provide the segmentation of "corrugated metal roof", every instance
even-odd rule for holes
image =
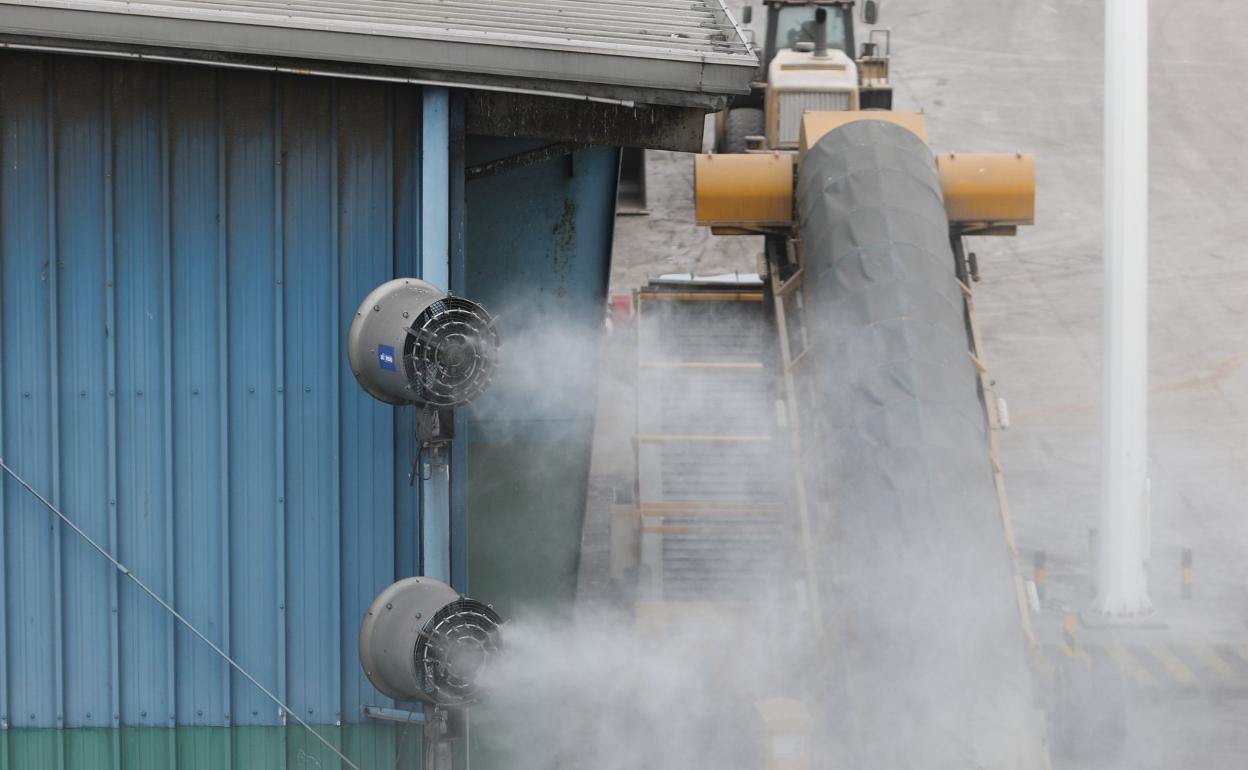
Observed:
[[[722,0],[341,0],[217,0],[159,0],[151,2],[116,0],[1,0],[0,34],[125,45],[299,58],[335,62],[391,66],[540,83],[584,84],[719,96],[746,91],[757,61]]]

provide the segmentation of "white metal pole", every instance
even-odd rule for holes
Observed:
[[[1104,324],[1102,518],[1096,614],[1112,619],[1132,619],[1152,614],[1146,572],[1149,549],[1149,504],[1147,427],[1148,155],[1148,0],[1106,0],[1105,35],[1104,208]]]

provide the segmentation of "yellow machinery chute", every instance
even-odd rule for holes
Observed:
[[[794,154],[775,152],[701,155],[695,158],[696,217],[698,225],[711,226],[716,234],[752,234],[791,227],[794,223]],[[1035,189],[1035,157],[1021,153],[941,153],[935,159],[950,227],[965,233],[989,235],[1013,235],[1017,226],[1034,223]],[[868,120],[897,124],[928,141],[923,114],[885,111],[846,111],[842,112],[809,112],[803,117],[801,147],[802,154],[828,132],[852,122]]]

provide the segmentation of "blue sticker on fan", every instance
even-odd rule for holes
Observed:
[[[391,371],[396,371],[396,364],[395,351],[393,347],[384,345],[378,345],[378,359],[380,368]]]

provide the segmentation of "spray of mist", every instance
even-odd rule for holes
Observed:
[[[895,532],[860,523],[849,540],[842,532],[846,501],[835,484],[812,486],[817,563],[814,576],[805,576],[792,509],[781,504],[779,547],[753,566],[725,559],[718,566],[759,576],[684,603],[660,596],[676,610],[658,622],[637,611],[634,600],[646,600],[646,574],[613,600],[579,606],[577,613],[544,613],[521,606],[504,628],[504,652],[492,661],[482,683],[488,698],[474,710],[474,729],[518,770],[634,768],[752,770],[764,769],[778,747],[810,760],[792,767],[871,767],[875,770],[948,769],[991,766],[996,770],[1033,770],[1038,735],[1001,718],[1029,685],[1018,679],[1021,667],[988,665],[1001,657],[1002,614],[1000,601],[981,608],[965,606],[985,594],[981,583],[1000,574],[1006,546],[992,526],[965,535],[960,553],[946,555],[926,544],[950,541],[943,527],[966,524],[925,516],[931,502],[896,490],[881,476],[881,499],[897,499]],[[568,400],[583,391],[586,377],[596,378],[601,319],[538,316],[521,308],[500,310],[504,343],[497,386],[472,409],[499,426],[516,413],[532,418],[568,413]],[[776,440],[767,469],[779,503],[794,476],[781,448],[785,443],[776,405],[781,383],[737,401],[726,395],[721,370],[680,372],[681,403],[695,404],[707,433],[770,433]],[[763,307],[754,306],[754,317],[714,326],[714,351],[698,351],[696,339],[672,333],[673,357],[693,361],[758,344],[758,358],[774,350],[774,336]],[[777,698],[800,704],[809,721],[805,728],[765,728],[760,707]],[[814,473],[855,466],[846,444],[802,459]],[[864,553],[844,553],[850,542],[873,553],[879,567],[856,573],[838,565],[863,563]],[[823,626],[816,625],[807,580],[819,587]],[[753,492],[727,472],[724,484],[740,496]],[[946,612],[961,601],[960,622],[948,623]],[[986,448],[971,472],[988,473]],[[1002,582],[991,590],[996,599],[1010,587]],[[941,596],[942,585],[968,598]],[[980,521],[994,522],[991,501]],[[724,449],[723,468],[737,467]],[[641,409],[669,408],[658,402]]]
[[[504,626],[504,652],[492,661],[481,684],[488,697],[473,713],[473,727],[515,770],[674,768],[721,768],[725,770],[761,770],[769,744],[758,705],[769,698],[803,698],[801,647],[808,639],[802,591],[791,579],[782,554],[772,553],[766,563],[738,564],[743,577],[717,595],[705,596],[662,618],[639,618],[633,601],[647,598],[640,578],[604,596],[582,596],[574,612],[520,607]],[[569,412],[570,402],[584,391],[585,381],[610,377],[611,367],[598,365],[603,319],[538,315],[522,307],[498,310],[504,339],[496,387],[472,407],[474,419],[491,421],[491,427],[530,424],[513,417],[537,418]],[[685,417],[704,424],[706,432],[770,432],[777,418],[771,386],[747,402],[725,397],[722,375],[692,376],[686,370],[680,376],[681,401],[699,404],[698,414]],[[627,390],[634,388],[636,351],[628,330],[618,329],[608,344],[612,353],[629,359]],[[720,326],[720,343],[760,337],[759,317]],[[670,357],[701,358],[687,339]],[[781,479],[785,468],[780,460],[770,471]],[[567,458],[549,457],[536,462],[563,463]],[[651,349],[649,355],[664,358],[669,351]],[[782,547],[792,547],[790,531]]]

